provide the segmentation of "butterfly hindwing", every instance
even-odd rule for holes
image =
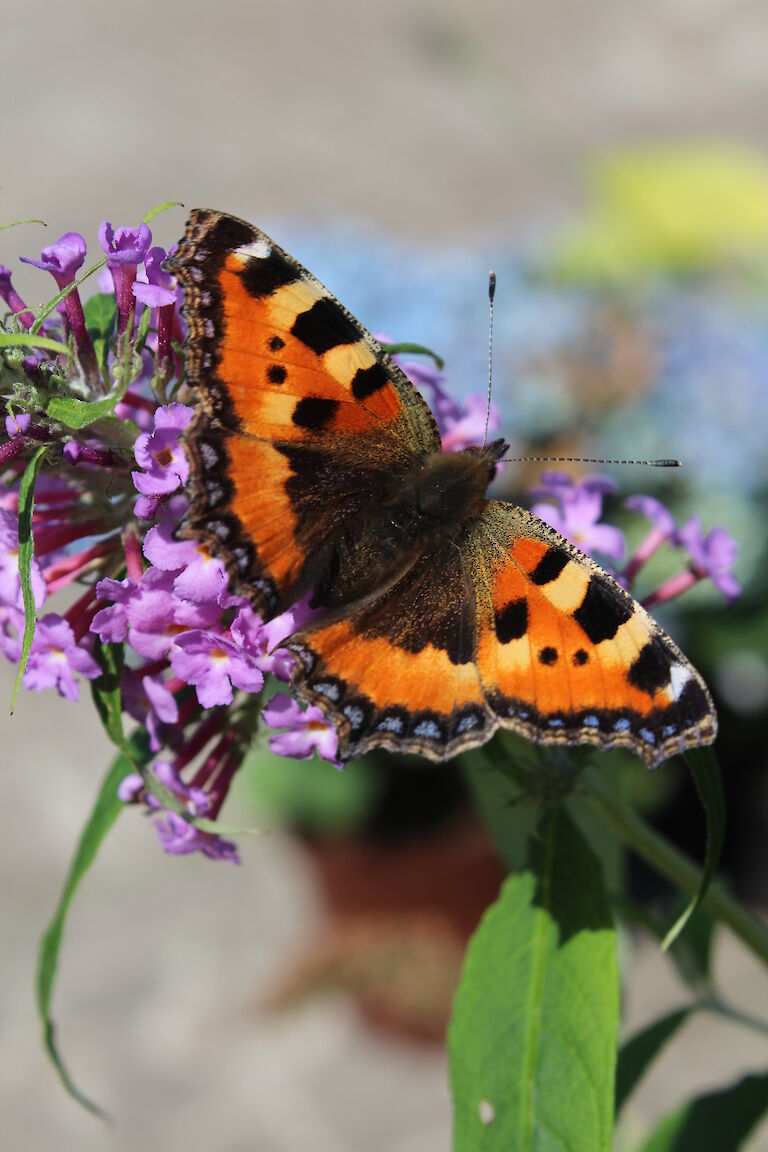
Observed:
[[[449,541],[424,554],[396,583],[371,600],[345,612],[341,618],[318,623],[294,636],[286,645],[300,658],[293,685],[301,697],[320,706],[339,728],[340,753],[345,759],[377,746],[420,753],[434,760],[443,760],[463,749],[486,741],[498,724],[486,703],[475,663],[476,639],[475,603],[462,553]]]
[[[473,557],[478,609],[477,664],[488,703],[502,724],[538,742],[629,747],[653,767],[677,751],[715,739],[716,723],[713,705],[702,678],[658,624],[612,577],[542,521],[518,507],[491,500],[480,523]]]
[[[216,212],[193,212],[183,242],[169,264],[185,291],[185,316],[188,324],[187,375],[201,402],[186,440],[192,464],[193,503],[188,530],[223,558],[237,583],[247,587],[257,607],[268,616],[286,605],[308,583],[307,569],[318,548],[377,498],[381,472],[404,468],[416,455],[440,448],[437,425],[420,395],[364,328],[309,273],[264,234],[243,221]]]
[[[513,505],[491,500],[482,517],[459,537],[429,552],[380,597],[330,623],[319,623],[288,642],[301,660],[295,684],[300,696],[322,707],[339,729],[341,753],[345,758],[377,745],[420,753],[438,761],[485,742],[498,726],[511,728],[537,743],[630,748],[653,767],[675,752],[715,739],[716,717],[704,681],[664,631],[607,573],[542,521]]]

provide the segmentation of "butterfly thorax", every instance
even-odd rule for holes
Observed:
[[[413,532],[417,537],[458,534],[471,522],[481,515],[486,503],[486,490],[495,474],[496,463],[507,447],[501,439],[483,448],[471,448],[461,452],[432,452],[399,477],[399,481],[387,501],[400,521],[401,530]]]
[[[507,447],[502,440],[481,449],[476,448],[456,453],[430,453],[384,478],[377,499],[349,521],[315,553],[307,571],[310,585],[314,588],[313,605],[327,608],[353,603],[389,585],[439,542],[446,543],[460,536],[471,523],[481,517],[487,503],[486,490],[495,473],[496,463]]]

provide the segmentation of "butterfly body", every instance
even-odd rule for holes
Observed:
[[[186,291],[188,376],[200,403],[186,439],[194,484],[188,532],[224,560],[234,585],[268,619],[306,595],[321,613],[285,645],[298,657],[293,687],[302,698],[318,705],[338,729],[342,759],[376,747],[418,752],[438,761],[486,741],[498,727],[509,727],[538,742],[630,747],[652,766],[678,750],[714,739],[717,720],[703,679],[655,622],[608,574],[542,521],[512,504],[487,499],[486,490],[505,447],[503,441],[457,453],[443,453],[436,423],[420,394],[364,328],[297,262],[251,225],[220,213],[195,212],[171,266]]]

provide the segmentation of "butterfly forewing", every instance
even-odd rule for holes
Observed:
[[[438,429],[423,399],[365,329],[311,275],[263,233],[240,220],[214,212],[193,212],[185,237],[169,266],[184,287],[189,382],[198,392],[200,407],[187,438],[193,473],[193,501],[189,530],[224,558],[231,574],[266,615],[286,606],[306,586],[311,557],[350,519],[374,503],[381,488],[381,474],[405,468],[415,457],[440,447]]]

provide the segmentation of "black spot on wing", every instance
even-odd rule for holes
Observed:
[[[326,297],[321,297],[311,308],[297,316],[291,329],[292,335],[298,339],[318,355],[322,355],[330,349],[339,345],[355,343],[360,337],[360,333],[335,302]]]
[[[297,402],[292,417],[293,424],[299,427],[314,431],[320,430],[332,420],[339,406],[339,401],[320,397],[306,397]]]
[[[592,643],[597,643],[615,636],[620,626],[630,619],[633,613],[631,605],[625,604],[616,593],[608,588],[596,577],[591,576],[582,603],[572,615]]]
[[[651,695],[661,688],[669,684],[670,678],[671,659],[660,640],[656,637],[652,637],[642,649],[628,670],[628,680],[635,687]]]
[[[573,663],[577,666],[582,666],[588,662],[589,658],[588,653],[583,649],[578,649],[573,655]]]
[[[277,335],[273,335],[268,342],[268,346],[273,353],[280,350],[285,346],[285,342]]]
[[[514,639],[518,639],[525,635],[528,625],[528,605],[524,597],[508,603],[502,610],[495,612],[495,627],[498,640],[504,645]]]
[[[367,368],[358,370],[352,380],[351,389],[355,399],[362,401],[390,383],[388,375],[383,365],[378,362]]]
[[[549,548],[530,575],[532,582],[537,585],[544,585],[553,581],[558,577],[569,561],[568,554],[556,548]]]
[[[548,646],[539,651],[539,661],[544,665],[554,665],[558,659],[558,652],[553,646]]]
[[[287,374],[286,368],[283,365],[273,364],[269,366],[267,374],[269,381],[273,384],[279,385],[283,384],[286,378]]]
[[[269,255],[261,258],[253,256],[248,257],[239,274],[246,289],[252,297],[257,298],[268,296],[277,289],[298,280],[300,276],[298,269],[283,256],[272,249]],[[249,239],[253,241],[252,235]]]

